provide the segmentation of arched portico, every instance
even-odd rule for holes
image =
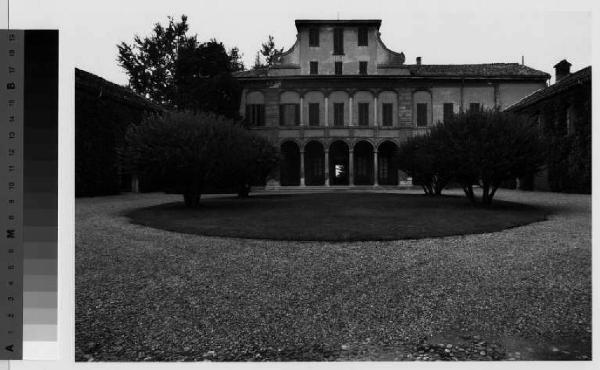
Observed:
[[[398,148],[397,144],[391,141],[385,141],[378,145],[377,157],[378,169],[378,182],[382,185],[398,185],[398,171],[395,162],[395,158]]]
[[[367,141],[358,141],[354,147],[354,185],[374,185],[374,170],[373,146]]]
[[[332,143],[329,150],[329,167],[330,185],[349,185],[350,173],[349,162],[349,146],[344,142],[340,140]]]
[[[307,186],[314,186],[325,185],[325,154],[323,145],[317,141],[310,141],[305,145],[304,150],[305,174],[305,182]]]
[[[282,186],[299,186],[301,177],[300,170],[300,150],[298,144],[292,141],[287,141],[281,144],[280,153],[281,151],[280,176],[280,182]]]

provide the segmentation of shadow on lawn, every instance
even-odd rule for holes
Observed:
[[[315,193],[311,194],[288,194],[258,195],[243,199],[232,197],[202,199],[200,207],[195,209],[185,208],[182,202],[170,203],[130,211],[126,215],[133,223],[171,231],[201,235],[258,239],[335,242],[385,240],[414,239],[493,232],[544,220],[548,213],[547,209],[497,200],[492,206],[472,205],[464,197],[456,196],[430,197],[412,194],[360,193]]]

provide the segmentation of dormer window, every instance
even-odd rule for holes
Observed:
[[[358,46],[368,46],[368,28],[364,27],[360,27],[358,30]]]
[[[343,41],[343,28],[335,28],[334,31],[334,43],[333,48],[334,46],[333,54],[336,55],[342,55],[344,54]]]
[[[317,28],[310,28],[309,31],[309,46],[312,47],[319,47],[319,29]]]

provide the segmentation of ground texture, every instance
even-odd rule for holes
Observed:
[[[317,241],[354,241],[410,239],[479,233],[496,231],[545,219],[544,209],[512,203],[498,201],[490,207],[472,205],[462,196],[427,197],[423,195],[384,193],[334,193],[265,195],[242,199],[233,196],[203,200],[200,207],[196,209],[185,208],[181,201],[135,210],[127,214],[134,223],[171,231],[211,236],[220,236],[259,239]]]
[[[587,359],[591,358],[591,196],[501,191],[498,198],[542,207],[550,212],[547,220],[494,233],[413,240],[369,242],[289,242],[209,237],[177,233],[131,224],[125,214],[134,209],[176,201],[179,197],[160,194],[130,195],[76,200],[76,359],[80,361],[237,360],[340,360]]]

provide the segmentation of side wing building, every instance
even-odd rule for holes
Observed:
[[[546,85],[548,74],[517,63],[466,64],[462,65],[426,65],[419,56],[413,64],[407,64],[403,53],[387,49],[380,36],[381,20],[296,20],[297,40],[291,48],[283,53],[273,65],[268,68],[239,72],[235,75],[243,85],[240,112],[255,131],[267,137],[280,147],[283,159],[279,171],[268,183],[273,186],[308,186],[399,185],[406,178],[394,167],[392,158],[399,144],[408,137],[419,134],[451,114],[460,110],[498,107],[505,108]]]

